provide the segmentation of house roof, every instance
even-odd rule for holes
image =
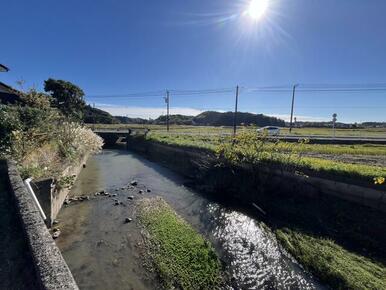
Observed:
[[[8,72],[9,70],[9,68],[4,65],[0,64],[0,72]]]
[[[12,88],[13,87],[7,85],[4,83],[0,82],[0,92],[7,93],[15,93],[16,90]]]
[[[12,104],[20,101],[22,93],[5,84],[1,82],[0,83],[0,103],[6,103],[4,104],[11,103],[13,103]]]

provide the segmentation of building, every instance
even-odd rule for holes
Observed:
[[[5,84],[1,82],[0,83],[0,103],[5,104],[14,104],[21,101],[21,92],[20,92]],[[4,65],[0,64],[0,72],[8,72],[9,68]]]

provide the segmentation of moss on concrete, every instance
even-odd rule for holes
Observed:
[[[335,289],[386,289],[386,268],[370,259],[354,253],[350,252],[338,245],[332,240],[306,234],[303,232],[287,229],[276,230],[277,237],[289,252],[296,257],[299,262],[318,276],[323,281],[329,284]]]
[[[139,217],[141,222],[149,234],[147,238],[147,244],[151,258],[165,288],[170,289],[216,289],[221,281],[220,268],[220,262],[211,244],[200,235],[193,228],[174,212],[168,204],[162,198],[152,198],[139,201]]]

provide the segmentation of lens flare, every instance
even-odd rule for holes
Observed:
[[[247,13],[251,18],[255,20],[259,20],[265,13],[268,7],[268,0],[251,0],[251,1],[248,8]]]

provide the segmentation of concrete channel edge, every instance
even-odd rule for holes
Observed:
[[[38,283],[41,289],[48,290],[64,289],[75,290],[79,289],[68,266],[65,261],[59,249],[52,238],[37,208],[32,199],[32,197],[28,192],[19,173],[15,162],[7,159],[8,174],[11,190],[14,195],[15,205],[20,218],[24,233],[30,249],[35,269],[36,277]]]

